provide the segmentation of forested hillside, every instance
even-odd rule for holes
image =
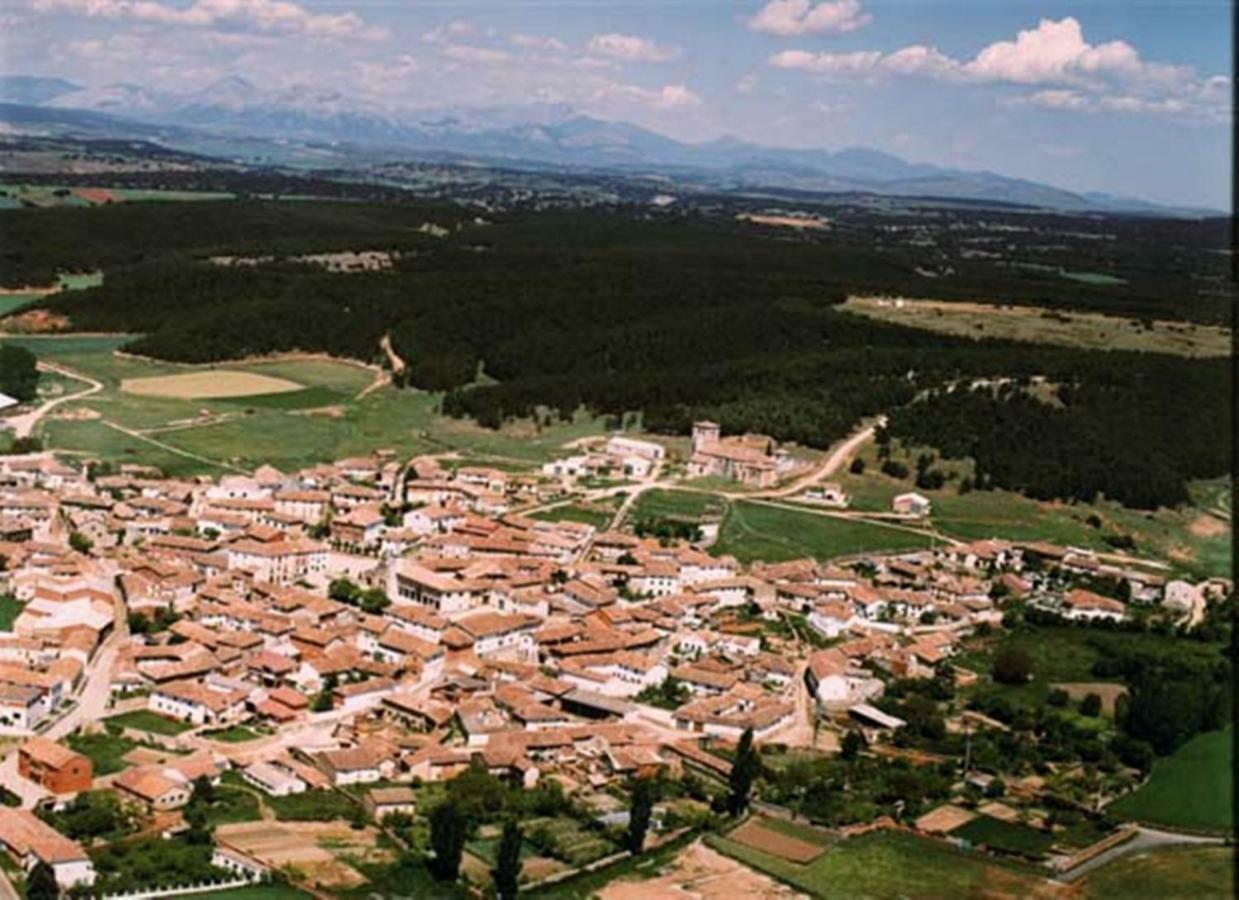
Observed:
[[[318,350],[364,359],[380,358],[379,339],[389,333],[415,387],[447,391],[443,411],[494,426],[507,418],[587,407],[602,413],[642,412],[651,429],[683,433],[698,416],[715,417],[727,431],[755,430],[814,446],[826,446],[869,414],[894,411],[893,432],[951,455],[973,455],[986,482],[1043,497],[1087,497],[1100,492],[1141,507],[1181,501],[1187,479],[1225,474],[1229,467],[1231,409],[1227,363],[945,337],[842,314],[835,306],[854,291],[926,291],[913,251],[871,249],[853,236],[816,238],[744,228],[728,216],[690,212],[655,216],[639,210],[507,213],[480,224],[459,208],[410,203],[246,202],[36,210],[0,214],[3,264],[35,282],[58,270],[103,268],[103,287],[50,298],[43,305],[81,330],[143,332],[127,349],[155,357],[200,362],[285,350]],[[1142,288],[1025,281],[990,267],[951,279],[951,295],[992,296],[1005,285],[1024,302],[1102,307],[1117,315],[1144,316],[1151,300]],[[214,254],[289,256],[350,249],[398,251],[393,270],[343,275],[288,260],[252,267],[222,267],[207,261]],[[1049,402],[1015,393],[933,393],[946,384],[968,379],[1035,376],[1061,388]],[[450,229],[446,236],[427,234],[426,223]]]

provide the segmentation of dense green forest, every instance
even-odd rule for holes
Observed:
[[[852,316],[835,307],[853,291],[925,294],[912,252],[864,246],[854,233],[815,238],[744,228],[731,215],[691,211],[665,216],[642,210],[509,212],[479,223],[462,208],[420,203],[245,202],[201,204],[133,204],[87,209],[22,210],[0,214],[0,266],[38,282],[56,271],[103,268],[104,286],[49,298],[42,305],[69,317],[73,329],[143,333],[127,349],[159,358],[203,362],[282,350],[319,350],[364,359],[380,358],[379,338],[388,333],[414,387],[446,391],[444,412],[495,426],[507,418],[571,412],[582,406],[610,415],[640,411],[650,429],[683,434],[695,417],[712,416],[728,431],[754,430],[813,446],[826,447],[867,415],[893,411],[892,432],[953,456],[975,456],[981,481],[1043,497],[1089,498],[1100,492],[1140,507],[1182,501],[1187,479],[1224,474],[1229,469],[1232,413],[1227,362],[949,338]],[[1054,305],[1097,307],[1134,318],[1150,314],[1145,289],[1027,280],[992,266],[960,274],[943,295],[1009,296]],[[351,249],[400,251],[391,271],[343,275],[286,261],[256,267],[222,268],[205,259],[216,254],[276,255]],[[936,390],[962,379],[1037,376],[1060,388],[1050,404],[1011,389],[998,395]],[[423,232],[427,221],[452,230],[442,238]],[[1171,301],[1162,297],[1159,316],[1173,316]],[[1149,224],[1154,236],[1169,226]]]

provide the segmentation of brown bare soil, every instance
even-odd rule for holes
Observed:
[[[968,810],[950,804],[946,804],[928,812],[916,820],[915,825],[916,829],[923,832],[934,834],[946,834],[974,819],[976,814]]]
[[[1228,524],[1211,515],[1200,515],[1191,522],[1189,529],[1193,536],[1204,538],[1219,537],[1225,535],[1228,530]]]
[[[749,847],[800,864],[809,863],[826,850],[823,846],[811,843],[773,829],[763,823],[761,819],[752,818],[728,834],[728,839]]]
[[[781,900],[806,896],[715,851],[698,841],[684,849],[660,876],[649,879],[621,879],[602,888],[596,895],[601,900],[716,900],[733,900],[740,897],[749,900]]]
[[[1073,702],[1078,702],[1091,693],[1101,696],[1103,712],[1108,715],[1113,715],[1115,704],[1118,697],[1127,693],[1126,687],[1121,684],[1100,682],[1096,683],[1085,682],[1052,684],[1052,687],[1064,690]]]

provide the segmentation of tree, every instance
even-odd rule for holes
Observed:
[[[753,745],[753,733],[751,728],[746,728],[739,741],[729,777],[730,792],[728,798],[728,808],[731,816],[737,816],[747,809],[753,782],[760,771],[760,758],[756,749]]]
[[[1019,647],[1008,646],[999,650],[993,661],[992,668],[992,675],[995,680],[1004,684],[1017,685],[1027,683],[1032,676],[1032,662],[1028,652]]]
[[[311,705],[311,710],[315,712],[321,712],[330,711],[334,705],[334,691],[338,685],[338,676],[334,673],[329,673],[324,679],[323,688],[314,699]]]
[[[864,459],[860,457],[856,457],[850,464],[849,470],[852,474],[859,475],[864,473],[866,466]]]
[[[189,804],[197,804],[199,803],[209,805],[215,802],[216,796],[216,790],[210,779],[207,775],[203,774],[194,779]]]
[[[856,759],[865,746],[865,741],[863,735],[859,732],[854,730],[850,730],[844,735],[841,745],[841,756],[844,760],[851,761]]]
[[[501,838],[496,855],[496,866],[491,870],[496,896],[502,900],[510,900],[517,896],[519,878],[523,865],[520,858],[523,835],[517,821],[509,820],[504,824]]]
[[[331,581],[328,588],[328,595],[331,599],[351,605],[356,605],[360,591],[356,584],[346,577],[338,577]]]
[[[1080,706],[1080,711],[1083,716],[1096,717],[1101,713],[1102,705],[1101,697],[1095,693],[1090,693],[1082,699]]]
[[[635,782],[632,789],[628,828],[625,837],[626,848],[635,855],[643,851],[645,838],[651,819],[655,793],[653,780],[642,777]]]
[[[70,533],[68,542],[70,547],[75,551],[84,554],[88,554],[93,546],[93,542],[85,535],[78,531],[74,531]]]
[[[1051,690],[1048,695],[1047,700],[1049,705],[1057,707],[1063,707],[1067,705],[1069,699],[1069,695],[1065,690],[1056,688]]]
[[[34,354],[25,348],[6,343],[0,347],[0,391],[20,401],[24,402],[34,399],[37,394],[38,378],[37,362]]]
[[[28,900],[58,900],[60,893],[53,869],[47,863],[40,861],[31,871],[26,881],[25,896]]]
[[[432,863],[432,870],[438,880],[455,881],[458,877],[463,850],[468,834],[468,824],[464,816],[454,802],[447,801],[435,808],[430,817],[430,845],[435,854]]]

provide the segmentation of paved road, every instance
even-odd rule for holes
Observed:
[[[0,868],[0,900],[21,900],[21,897],[11,882],[7,873]]]

